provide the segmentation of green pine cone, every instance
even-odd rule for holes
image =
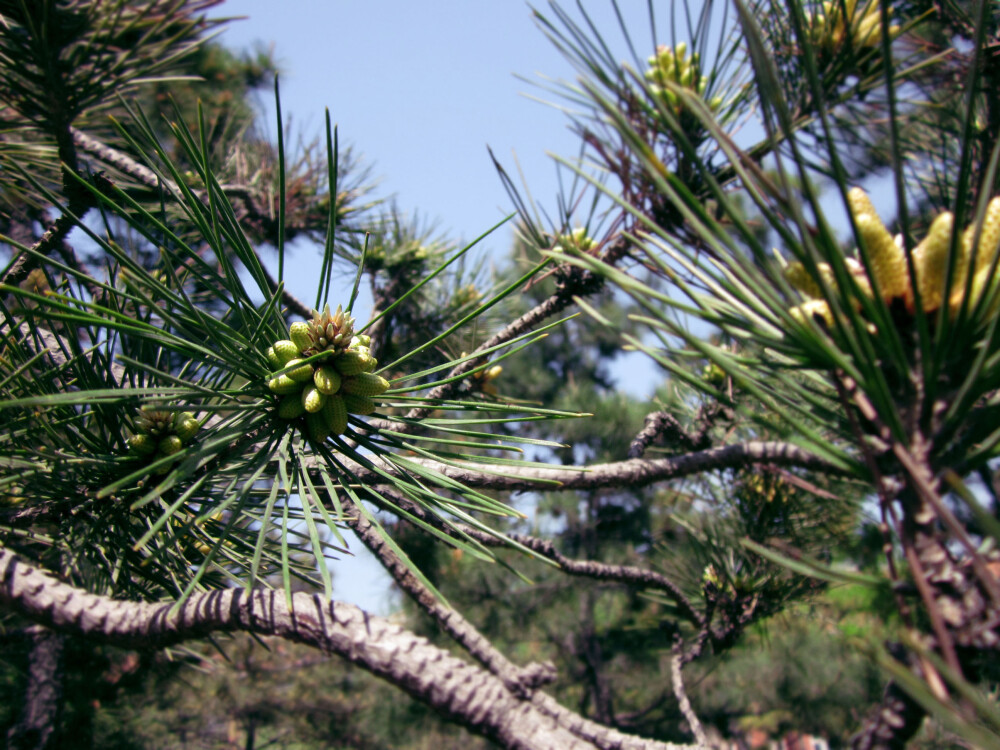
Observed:
[[[359,347],[355,349],[351,349],[344,352],[335,359],[333,363],[337,370],[343,375],[349,376],[368,371],[370,365],[371,357],[367,349]]]
[[[272,347],[279,361],[277,366],[279,369],[283,367],[291,360],[300,356],[300,351],[294,342],[286,339],[277,341]]]
[[[368,373],[361,373],[343,380],[341,388],[346,393],[369,397],[378,396],[385,392],[389,387],[389,382],[384,378],[380,376]]]
[[[183,446],[181,438],[175,435],[168,435],[159,442],[159,451],[165,455],[173,455],[182,449]]]
[[[279,417],[287,420],[291,420],[300,417],[306,411],[300,394],[294,393],[283,397],[279,404],[278,411]]]
[[[323,407],[322,413],[324,418],[332,433],[338,435],[342,434],[347,430],[348,416],[348,412],[343,398],[339,395],[334,394],[327,397]]]
[[[141,455],[151,455],[157,450],[157,441],[149,435],[144,433],[139,433],[129,438],[128,443],[130,450]]]
[[[305,411],[311,414],[319,412],[322,409],[326,396],[318,390],[314,384],[309,383],[302,392],[301,399]]]
[[[272,368],[276,370],[282,368],[283,364],[276,352],[273,346],[266,349],[266,356]]]
[[[189,413],[183,413],[186,418],[182,421],[175,420],[174,433],[185,443],[194,436],[200,428],[200,422]]]
[[[302,388],[302,384],[291,379],[284,374],[279,376],[271,378],[268,382],[268,386],[271,391],[280,395],[285,395],[299,392]]]
[[[289,337],[298,349],[299,353],[304,352],[312,347],[313,343],[309,333],[310,328],[308,323],[299,321],[291,324],[289,330]]]
[[[311,364],[305,364],[290,371],[284,373],[293,380],[302,383],[310,381],[313,377],[313,368]],[[297,358],[291,360],[286,363],[286,367],[296,364],[303,360]]]
[[[307,426],[310,437],[317,442],[325,442],[331,433],[330,427],[321,413],[309,413],[307,416]]]
[[[374,402],[366,396],[349,393],[344,393],[340,396],[343,400],[348,412],[364,416],[372,414],[376,408]]]
[[[313,379],[314,383],[321,393],[328,394],[334,394],[341,388],[341,375],[332,367],[325,365],[316,369],[313,375]]]

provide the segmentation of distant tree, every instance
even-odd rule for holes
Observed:
[[[247,95],[269,82],[274,67],[265,54],[240,58],[204,41],[215,2],[194,0],[1,2],[0,232],[11,256],[0,281],[0,593],[12,663],[0,688],[24,698],[1,713],[12,748],[91,742],[130,748],[179,742],[379,747],[470,744],[430,721],[418,739],[408,730],[427,710],[354,692],[359,667],[483,738],[508,748],[700,748],[745,731],[825,731],[857,748],[903,747],[931,716],[958,741],[982,747],[998,744],[994,657],[1000,626],[1000,592],[996,485],[1000,207],[997,187],[1000,12],[992,2],[929,4],[852,0],[678,4],[643,50],[637,30],[621,29],[627,64],[583,10],[536,12],[538,25],[581,71],[577,83],[555,91],[571,103],[583,156],[561,164],[575,178],[552,212],[533,206],[498,165],[519,217],[513,264],[492,277],[468,259],[475,255],[394,209],[366,203],[366,179],[328,124],[324,144],[293,149],[258,136]],[[346,527],[376,556],[411,603],[398,623],[334,601],[329,562],[344,551]],[[650,402],[618,391],[607,364],[626,347],[652,359],[663,375]],[[212,638],[236,666],[183,682],[155,652],[195,641],[185,658],[213,663],[202,639]],[[285,288],[286,245],[293,237],[313,239],[323,258],[314,289]],[[835,692],[813,695],[794,662],[819,656],[849,673]],[[855,179],[890,177],[897,218],[876,209]],[[376,308],[367,324],[352,317],[363,281]],[[753,661],[757,644],[771,638],[774,663]],[[327,670],[319,652],[339,656],[353,668]],[[269,639],[273,655],[251,648],[246,635]],[[311,670],[296,682],[280,676],[294,667]]]

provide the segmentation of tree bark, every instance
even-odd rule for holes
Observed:
[[[30,636],[32,643],[29,655],[28,680],[24,695],[24,701],[18,721],[9,731],[7,737],[8,747],[12,750],[42,750],[49,747],[57,721],[62,695],[63,657],[65,636],[44,628],[33,628]]]

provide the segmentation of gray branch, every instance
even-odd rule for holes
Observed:
[[[601,281],[591,273],[571,269],[569,278],[561,282],[553,294],[481,344],[475,351],[482,351],[509,341],[530,330],[546,319],[558,313],[573,303],[575,297],[589,294],[599,288]],[[426,396],[431,399],[444,399],[454,395],[462,381],[457,380],[432,388]],[[482,363],[482,359],[470,359],[458,365],[450,371],[448,377],[453,377],[469,372]],[[614,249],[608,253],[609,262],[613,262],[620,258],[627,246],[628,241],[623,236],[615,244]],[[425,417],[434,407],[421,406],[410,410],[406,415],[408,419],[415,420]],[[414,428],[410,425],[396,427],[397,431],[408,431]]]
[[[560,552],[552,541],[528,535],[510,533],[506,538],[556,563],[564,573],[571,576],[616,582],[643,589],[657,589],[669,595],[690,621],[700,627],[705,626],[705,618],[692,604],[675,583],[661,573],[635,566],[611,564],[588,560],[569,559]],[[378,487],[378,493],[388,498],[407,513],[451,536],[457,536],[456,529],[388,487]],[[460,523],[457,528],[468,537],[486,546],[494,547],[507,545],[506,539]],[[393,508],[388,505],[381,506],[385,510],[393,512]]]
[[[784,442],[749,441],[680,455],[654,459],[639,458],[585,467],[503,467],[504,476],[492,473],[485,467],[471,464],[459,466],[424,460],[414,459],[450,478],[472,487],[508,491],[526,491],[552,488],[556,482],[559,489],[589,490],[610,487],[640,487],[712,470],[741,467],[748,464],[767,463],[777,466],[802,468],[836,475],[843,473],[830,463],[803,448]],[[53,364],[58,366],[66,361],[58,336],[47,330],[31,328],[22,323],[20,331],[27,340],[32,334],[40,337]],[[375,485],[384,481],[382,476],[345,459],[351,471],[361,479]],[[126,382],[124,369],[113,363],[110,370],[116,382],[124,387]],[[381,468],[392,475],[398,470],[384,461]],[[219,417],[213,417],[205,423],[210,427]]]
[[[51,629],[125,647],[158,648],[214,633],[239,631],[278,636],[335,654],[383,678],[453,720],[507,748],[522,750],[611,750],[687,750],[691,747],[626,736],[589,721],[559,706],[554,700],[538,691],[528,700],[517,697],[500,679],[481,668],[461,660],[383,618],[373,616],[349,604],[325,601],[317,595],[269,590],[228,589],[193,595],[182,604],[119,601],[75,588],[18,559],[11,551],[0,548],[0,604]]]
[[[843,471],[807,450],[789,443],[770,441],[749,441],[676,456],[654,459],[635,459],[583,467],[540,467],[504,466],[502,476],[490,472],[486,467],[472,464],[458,466],[422,459],[419,463],[469,487],[508,491],[526,491],[550,489],[590,490],[611,487],[639,487],[713,470],[742,467],[749,464],[766,463],[777,466],[801,468],[833,475],[844,475]],[[358,467],[357,476],[374,484],[382,480],[374,472]],[[382,468],[391,473],[396,469],[385,463]]]
[[[459,612],[445,604],[424,584],[416,576],[390,547],[375,527],[355,509],[356,516],[348,522],[364,545],[373,553],[399,586],[431,617],[472,656],[503,681],[507,688],[520,697],[528,698],[536,687],[554,681],[556,674],[555,667],[550,663],[532,663],[522,669],[511,662]],[[342,497],[341,501],[348,510],[354,506],[348,497]]]

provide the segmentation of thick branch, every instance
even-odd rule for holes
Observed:
[[[351,605],[323,601],[319,596],[298,592],[289,595],[282,591],[229,589],[194,595],[180,605],[120,601],[92,594],[60,582],[48,574],[21,561],[7,549],[0,549],[0,602],[20,614],[53,629],[123,646],[161,647],[214,633],[241,631],[278,636],[334,653],[385,679],[454,720],[508,748],[523,750],[585,750],[614,747],[624,750],[672,750],[683,747],[621,735],[569,714],[551,699],[538,693],[531,701],[519,700],[499,679],[483,669],[460,660],[386,620],[368,614]],[[595,732],[613,735],[613,745],[580,738]],[[552,716],[563,716],[567,729]]]
[[[636,459],[584,467],[503,467],[504,476],[498,476],[481,467],[470,464],[459,467],[425,460],[420,463],[470,487],[509,491],[523,491],[553,489],[589,490],[610,487],[639,487],[711,470],[742,467],[748,464],[767,463],[777,466],[795,467],[837,475],[844,473],[832,464],[804,449],[789,443],[778,442],[750,441],[681,455],[655,459]],[[359,467],[357,474],[360,478],[374,482],[380,481],[377,475]],[[392,467],[384,466],[387,471],[394,471]]]

